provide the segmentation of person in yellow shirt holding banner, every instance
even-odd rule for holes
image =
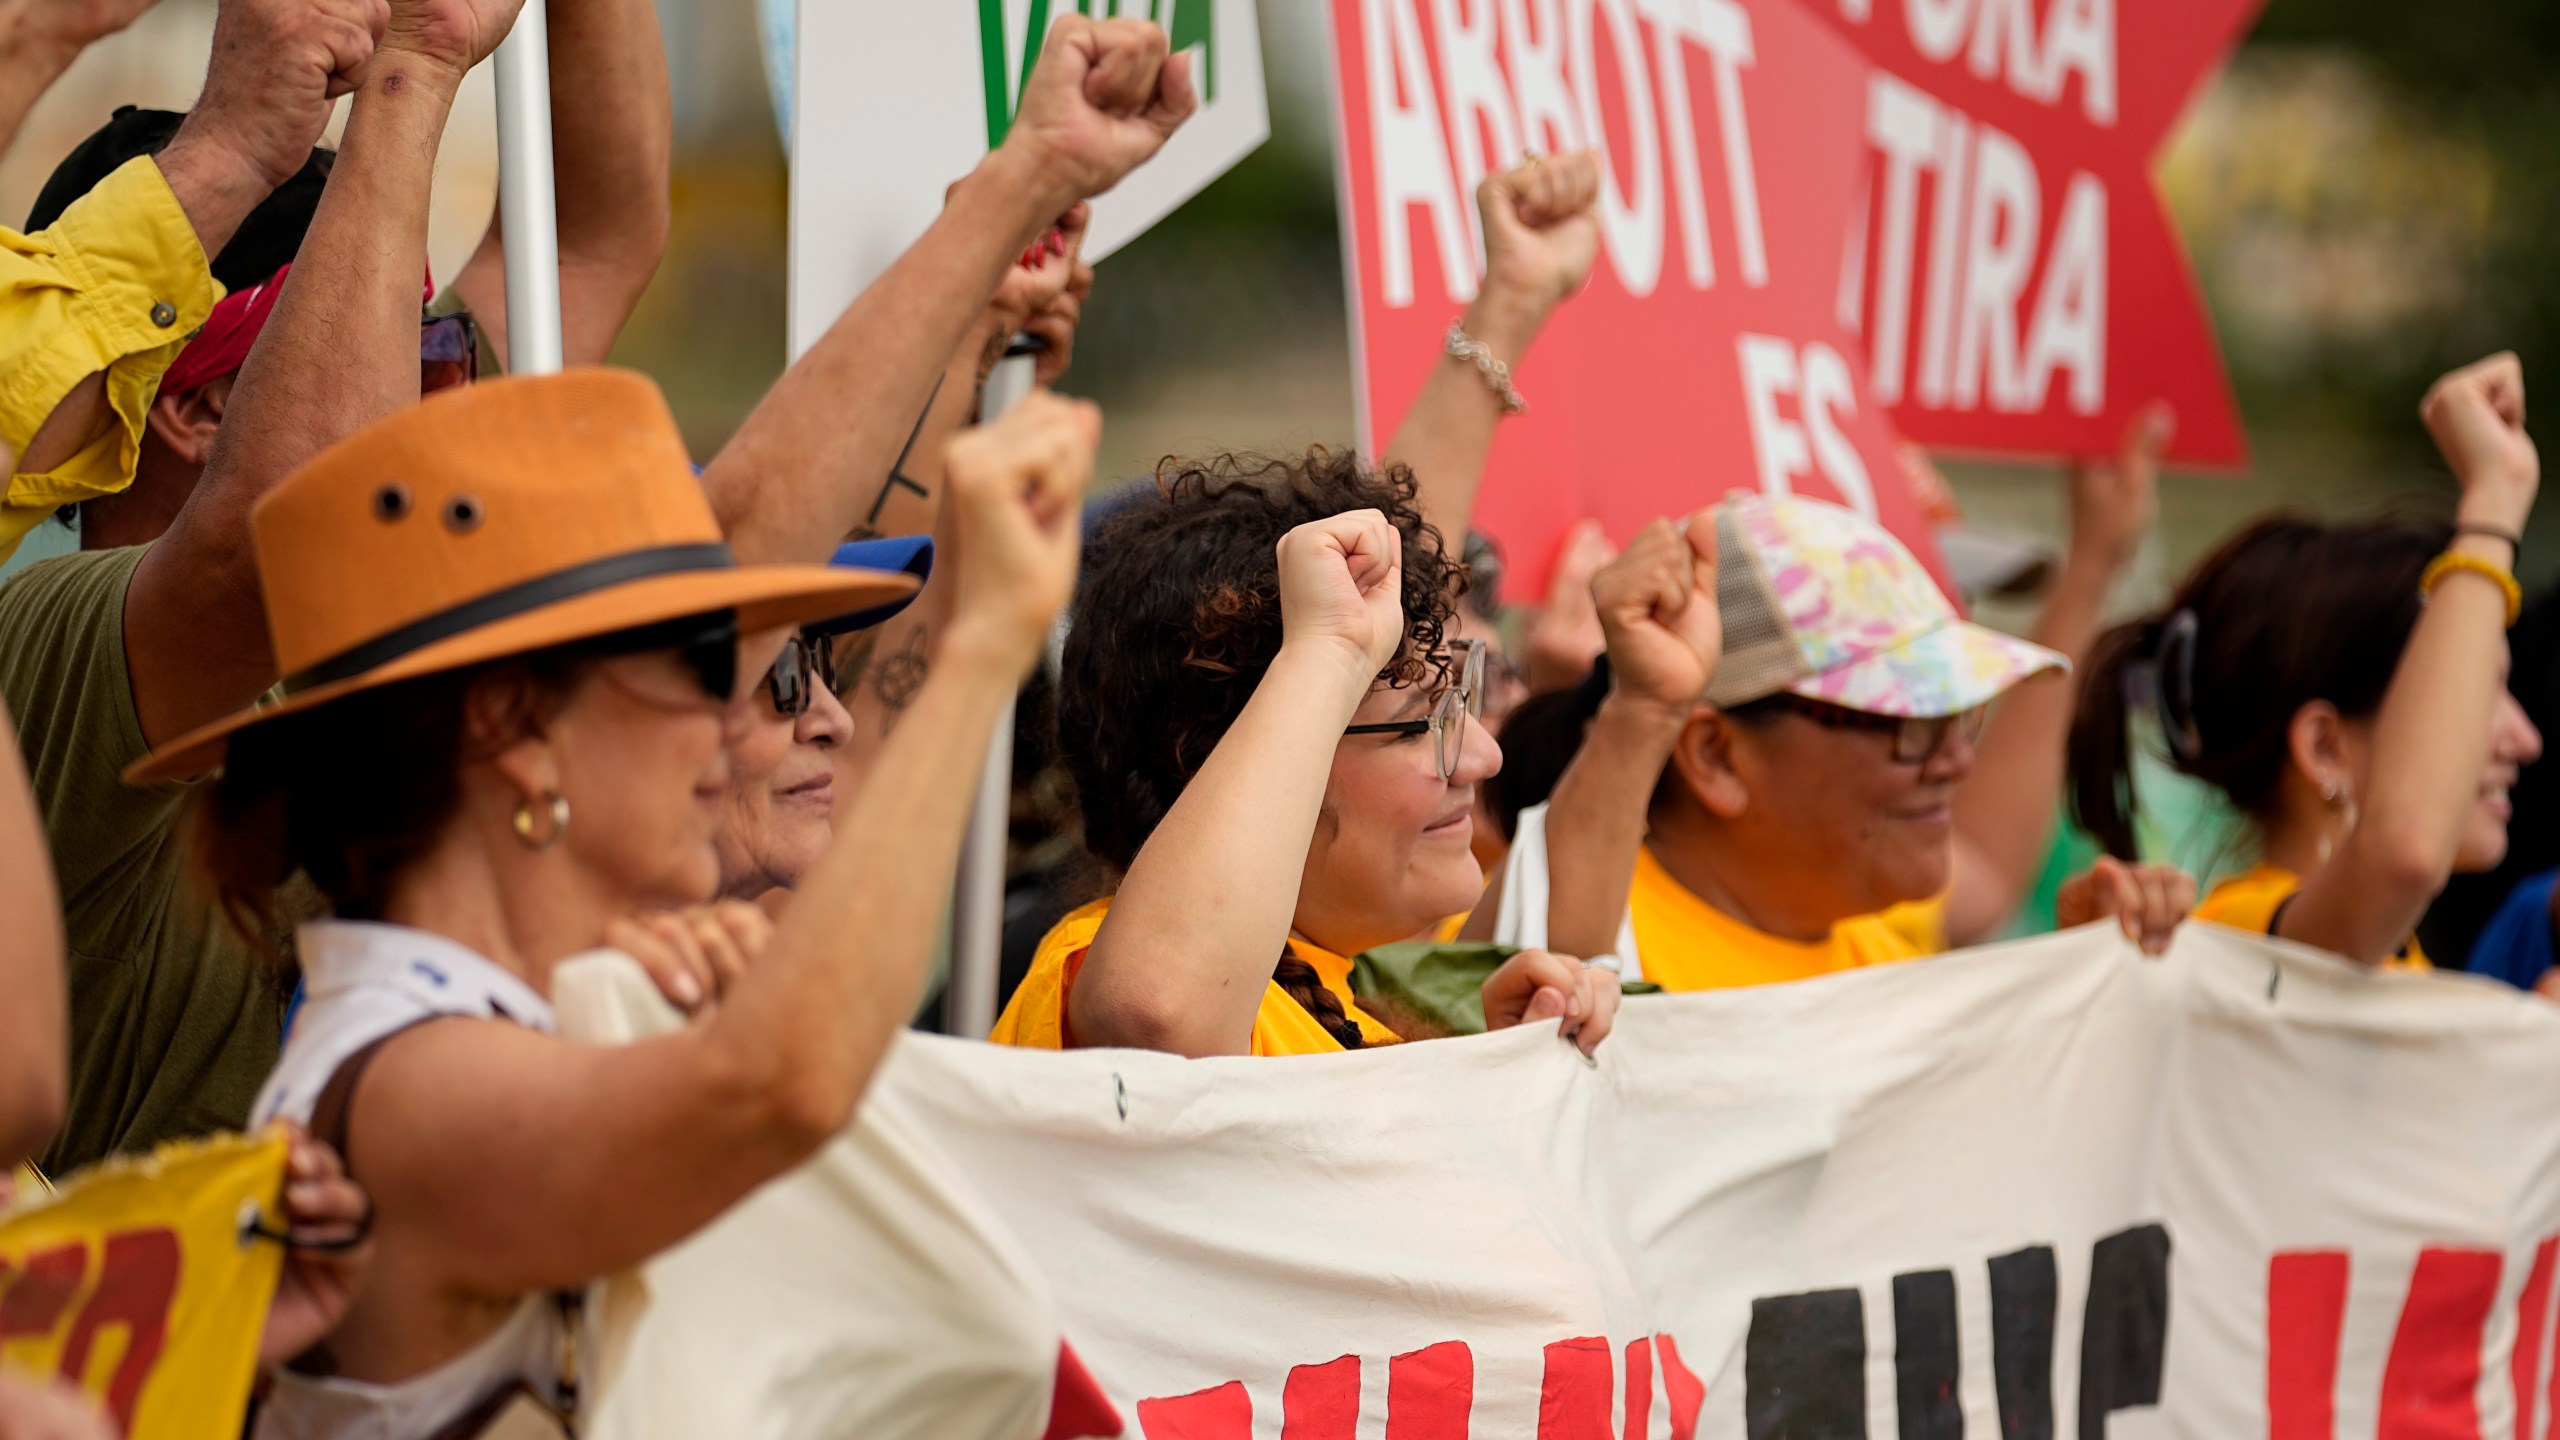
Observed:
[[[1841,507],[1800,499],[1750,496],[1646,527],[1594,581],[1613,687],[1546,807],[1523,812],[1497,907],[1469,927],[1510,944],[1546,943],[1615,957],[1623,975],[1676,991],[1776,983],[1920,957],[1944,949],[1962,803],[1988,706],[2024,681],[2067,666],[2060,654],[1959,619],[1924,568],[1883,528]],[[2108,863],[2066,886],[2062,906],[2072,923],[2113,915],[2149,949],[2162,948],[2193,894],[2177,871]],[[1722,648],[1710,678],[1696,666],[1695,611],[1711,596]]]
[[[1484,878],[1470,847],[1475,787],[1500,766],[1500,749],[1480,724],[1481,643],[1448,638],[1464,575],[1418,512],[1411,473],[1317,450],[1294,461],[1226,459],[1169,470],[1098,528],[1067,641],[1059,684],[1058,737],[1081,800],[1088,849],[1118,877],[1114,895],[1072,913],[1047,935],[991,1038],[1031,1047],[1130,1046],[1195,1056],[1321,1054],[1394,1041],[1398,1035],[1352,996],[1350,956],[1407,937],[1475,904]],[[1488,1029],[1556,1017],[1586,1052],[1605,1038],[1619,998],[1614,976],[1566,956],[1531,950],[1504,961],[1479,992]]]
[[[2539,487],[2539,454],[2524,428],[2524,382],[2517,357],[2502,353],[2446,375],[2427,394],[2420,412],[2461,489],[2452,526],[2379,521],[2330,525],[2279,516],[2249,527],[2201,564],[2160,613],[2109,632],[2090,665],[2072,741],[2075,805],[2083,823],[2119,858],[2137,855],[2131,714],[2154,715],[2171,764],[2219,789],[2253,824],[2258,864],[2210,891],[2196,917],[2308,944],[2366,965],[2428,968],[2412,931],[2451,873],[2492,869],[2507,850],[2508,788],[2541,751],[2541,738],[2505,685],[2509,656],[2505,633],[2521,606],[2512,566]]]

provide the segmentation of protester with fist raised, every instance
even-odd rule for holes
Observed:
[[[2539,485],[2539,454],[2524,428],[2524,386],[2518,359],[2503,353],[2446,375],[2427,394],[2420,412],[2461,489],[2451,527],[2381,521],[2328,525],[2281,517],[2252,525],[2202,563],[2158,614],[2108,632],[2087,671],[2071,747],[2078,816],[2116,858],[2137,856],[2132,716],[2155,722],[2172,765],[2220,789],[2253,823],[2259,864],[2213,888],[2196,917],[2298,941],[2368,964],[2426,965],[2412,929],[2451,873],[2491,868],[2505,852],[2509,786],[2541,750],[2541,738],[2505,687],[2507,631],[2520,605],[2511,567]]]
[[[1131,1045],[1189,1055],[1315,1053],[1388,1042],[1397,1036],[1351,997],[1351,956],[1411,935],[1475,904],[1483,877],[1469,846],[1474,788],[1500,765],[1499,749],[1477,720],[1481,644],[1448,638],[1463,575],[1416,509],[1412,477],[1318,450],[1293,461],[1230,458],[1162,470],[1156,491],[1125,502],[1099,529],[1070,630],[1059,685],[1059,744],[1081,798],[1087,846],[1117,877],[1115,895],[1071,914],[1047,936],[994,1034],[1001,1042],[1048,1047]],[[1534,950],[1514,957],[1481,987],[1488,1027],[1553,1018],[1587,1051],[1606,1035],[1618,999],[1614,979],[1569,957]]]
[[[576,1047],[553,1038],[548,990],[557,961],[628,937],[631,916],[707,904],[720,878],[713,837],[739,689],[799,623],[911,591],[909,577],[837,568],[732,564],[662,399],[640,376],[592,369],[470,386],[408,408],[329,449],[278,487],[258,512],[255,551],[289,681],[285,695],[163,744],[133,774],[138,782],[224,767],[198,801],[195,854],[233,916],[269,928],[308,908],[287,881],[306,875],[332,917],[299,927],[308,994],[254,1120],[298,1119],[341,1151],[372,1201],[372,1277],[321,1348],[278,1377],[261,1434],[425,1434],[505,1406],[562,1407],[574,1396],[562,1358],[577,1332],[555,1294],[638,1263],[802,1160],[840,1128],[923,987],[984,748],[1076,581],[1079,503],[1099,433],[1092,407],[1040,396],[951,446],[954,609],[938,665],[789,912],[769,928],[742,906],[707,913],[722,928],[750,919],[703,982],[720,993],[684,1031],[624,1048]],[[447,523],[466,500],[477,522]]]

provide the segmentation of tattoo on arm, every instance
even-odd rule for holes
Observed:
[[[881,704],[894,714],[901,712],[912,703],[924,682],[928,669],[925,628],[919,624],[896,652],[879,658],[876,667],[870,670],[870,683]]]
[[[862,525],[856,530],[857,538],[875,537],[880,533],[877,528],[881,513],[891,495],[902,488],[928,501],[933,495],[929,488],[906,473],[906,468],[944,384],[938,379],[904,446],[875,497]]]

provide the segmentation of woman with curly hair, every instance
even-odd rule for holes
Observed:
[[[1136,1046],[1188,1055],[1317,1053],[1391,1041],[1397,1036],[1353,1001],[1348,956],[1411,935],[1476,904],[1485,879],[1470,848],[1474,788],[1499,768],[1501,751],[1476,718],[1481,657],[1446,637],[1466,576],[1418,510],[1411,473],[1318,449],[1291,460],[1230,456],[1160,469],[1154,491],[1124,505],[1095,532],[1065,651],[1057,705],[1060,748],[1082,800],[1087,848],[1118,877],[1116,894],[1070,915],[1051,932],[994,1033],[999,1042],[1036,1046]],[[1587,1051],[1605,1035],[1617,1003],[1615,976],[1542,951],[1522,951],[1483,986],[1488,1027],[1559,1017]]]

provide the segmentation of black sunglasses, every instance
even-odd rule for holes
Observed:
[[[710,698],[726,704],[735,694],[740,636],[735,612],[723,610],[690,615],[627,629],[585,643],[578,648],[598,656],[628,655],[670,650]]]
[[[810,709],[818,684],[832,692],[837,685],[838,673],[832,637],[804,629],[793,634],[760,683],[770,693],[776,713],[785,718],[798,717]]]

